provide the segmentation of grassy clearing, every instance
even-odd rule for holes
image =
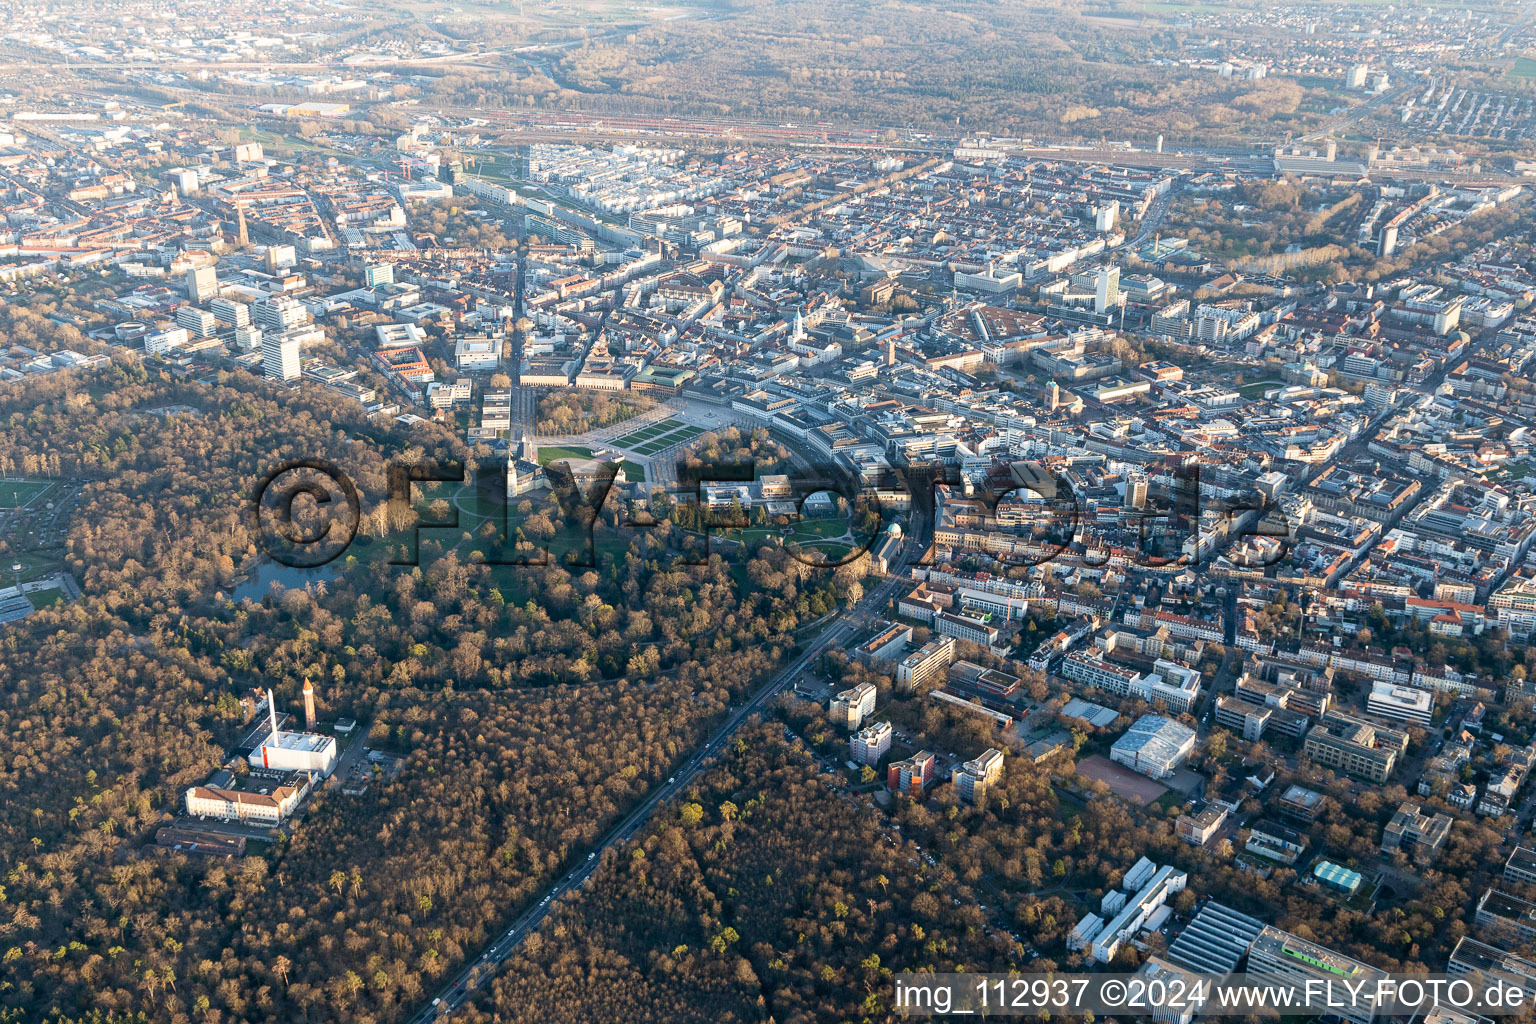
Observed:
[[[553,462],[565,459],[583,461],[595,458],[595,453],[590,449],[576,446],[539,446],[538,460],[540,465],[546,466]]]
[[[8,586],[21,582],[28,582],[45,577],[60,570],[58,560],[35,553],[15,553],[0,556],[0,586]],[[23,567],[19,570],[14,570],[13,566],[19,564]]]
[[[52,481],[21,479],[11,480],[0,480],[0,509],[12,509],[21,507],[46,490],[52,485]]]
[[[1236,390],[1243,398],[1251,400],[1261,398],[1264,392],[1272,388],[1284,386],[1284,382],[1277,379],[1247,383]]]
[[[621,437],[614,442],[618,446],[624,448],[637,448],[642,445],[655,441],[680,428],[684,428],[684,424],[674,419],[668,419],[657,423],[648,425]]]
[[[42,609],[63,601],[63,594],[58,588],[29,592],[25,596],[35,609]]]

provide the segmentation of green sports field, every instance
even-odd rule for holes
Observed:
[[[0,509],[11,509],[20,507],[26,504],[51,486],[52,481],[19,479],[15,480],[0,480]]]
[[[546,466],[555,461],[564,460],[576,460],[580,461],[593,459],[596,455],[591,449],[573,446],[540,446],[538,450],[538,461],[540,465]]]

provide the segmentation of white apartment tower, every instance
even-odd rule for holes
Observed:
[[[301,373],[300,343],[299,338],[276,332],[263,333],[261,344],[265,374],[270,379],[289,381],[298,379]]]
[[[195,304],[200,304],[218,295],[218,282],[216,270],[211,266],[193,268],[188,271],[185,278],[185,287],[190,300]]]
[[[250,308],[245,303],[223,298],[214,298],[208,304],[208,308],[222,326],[238,328],[251,326]]]
[[[872,766],[876,765],[892,745],[893,727],[889,722],[878,722],[862,728],[850,738],[851,759],[857,763]]]

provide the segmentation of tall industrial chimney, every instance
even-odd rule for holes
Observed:
[[[270,735],[267,742],[275,746],[278,742],[279,737],[277,721],[275,714],[275,691],[269,686],[267,690],[267,700],[269,707]]]
[[[306,721],[306,731],[311,733],[315,732],[316,722],[314,689],[310,681],[306,678],[303,691]]]

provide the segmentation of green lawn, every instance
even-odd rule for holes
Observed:
[[[653,441],[672,431],[685,426],[680,422],[674,419],[668,419],[638,429],[619,438],[614,443],[620,447],[627,448],[635,448],[648,442]]]
[[[828,539],[841,537],[850,531],[849,523],[841,519],[821,519],[807,518],[794,523],[793,537],[811,539]]]
[[[620,469],[624,472],[626,479],[631,482],[645,481],[646,474],[643,468],[638,464],[625,460],[620,460],[619,465]]]
[[[819,541],[794,541],[786,547],[792,552],[808,558],[811,562],[832,565],[837,565],[847,560],[854,549],[853,545],[843,541]],[[816,556],[812,557],[809,552],[817,552]]]
[[[705,432],[700,428],[689,426],[685,426],[680,429],[670,431],[645,441],[637,447],[620,442],[621,446],[632,447],[640,454],[648,456],[654,455],[669,448],[687,442]]]
[[[35,609],[41,609],[63,601],[62,592],[56,588],[26,593],[25,596]]]
[[[28,582],[51,574],[60,570],[57,561],[37,554],[29,553],[0,555],[0,586],[9,586],[21,582]],[[24,567],[19,571],[12,571],[12,566],[19,563]]]
[[[568,459],[573,460],[592,460],[596,455],[591,449],[574,446],[539,446],[538,461],[540,465],[546,466],[555,461]]]
[[[1510,78],[1526,80],[1536,79],[1536,58],[1522,56],[1517,58],[1507,74]]]
[[[8,509],[21,507],[51,486],[53,481],[21,479],[0,480],[0,508]]]
[[[1243,398],[1252,400],[1260,398],[1266,390],[1276,387],[1283,387],[1285,382],[1277,380],[1268,380],[1247,383],[1236,389]]]

